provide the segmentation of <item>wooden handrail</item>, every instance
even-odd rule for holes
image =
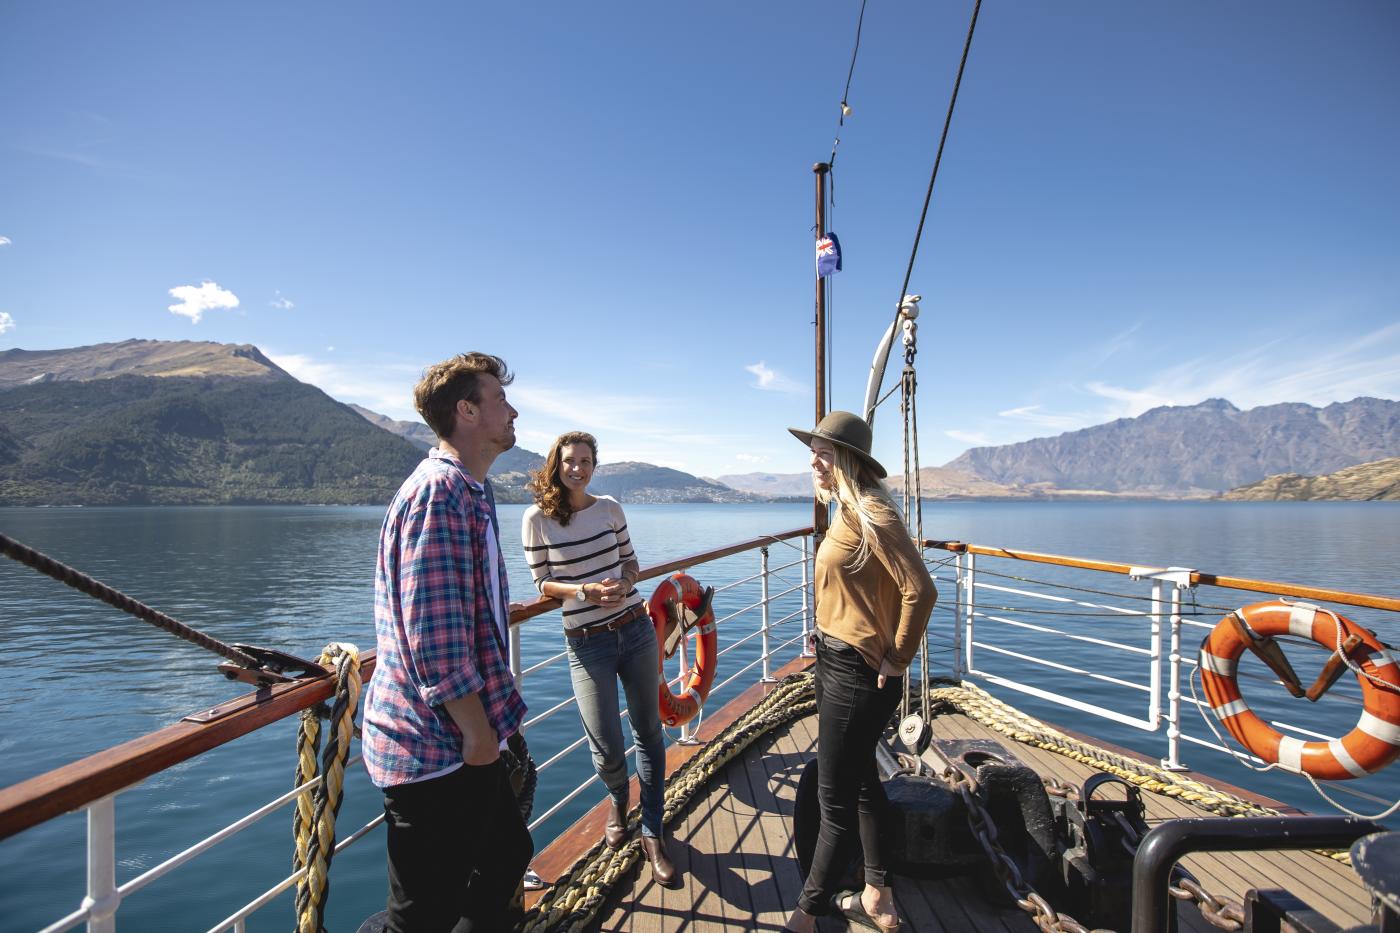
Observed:
[[[324,701],[333,694],[334,681],[329,677],[277,685],[226,701],[204,712],[212,717],[207,722],[184,720],[0,790],[0,840],[119,791],[157,773]],[[811,528],[800,528],[773,535],[763,536],[649,567],[640,573],[639,579],[653,578],[780,541],[810,534]],[[559,607],[559,601],[541,597],[530,601],[511,612],[512,626]],[[376,663],[373,650],[362,654],[361,676],[367,685]]]
[[[1193,585],[1201,584],[1231,589],[1322,601],[1354,606],[1400,612],[1400,598],[1351,592],[1193,571],[1190,578]],[[1136,565],[977,545],[954,541],[924,540],[923,547],[941,549],[956,553],[968,553],[1124,575],[1128,575],[1132,569],[1151,565]]]

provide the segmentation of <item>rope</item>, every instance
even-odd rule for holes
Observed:
[[[939,167],[948,135],[980,8],[981,0],[976,0],[943,127],[934,164],[903,283],[900,290],[894,320],[896,324],[908,288],[926,219]]]
[[[0,549],[5,555],[79,591],[198,646],[215,653],[245,668],[256,670],[260,668],[258,661],[250,655],[184,624],[173,618],[42,553],[0,534]]]
[[[297,881],[295,897],[296,933],[324,933],[324,912],[329,890],[329,870],[335,847],[335,822],[343,799],[345,763],[348,755],[361,685],[358,647],[348,643],[330,643],[323,651],[317,662],[334,669],[336,678],[335,698],[329,714],[330,730],[328,742],[320,761],[321,783],[299,795],[293,818],[294,846],[293,871],[306,873]],[[297,743],[297,762],[294,787],[300,787],[317,777],[317,750],[320,738],[320,717],[316,708],[302,711]]]
[[[663,823],[669,824],[688,808],[708,782],[758,739],[785,724],[815,711],[815,696],[811,672],[803,672],[785,677],[771,693],[705,746],[704,750],[681,766],[667,782]],[[595,920],[613,885],[626,875],[641,856],[641,841],[636,837],[617,851],[608,848],[600,840],[558,879],[528,913],[521,933],[556,933],[582,930]],[[628,822],[639,814],[639,808],[634,806]]]
[[[999,700],[972,684],[963,683],[930,690],[930,702],[942,704],[1016,741],[1061,755],[1118,777],[1152,793],[1185,801],[1201,809],[1226,817],[1271,816],[1281,815],[1277,810],[1259,805],[1158,767],[1073,739]],[[1351,864],[1349,855],[1343,850],[1313,850],[1346,865]]]

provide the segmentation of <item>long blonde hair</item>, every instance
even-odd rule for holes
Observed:
[[[833,444],[834,453],[831,474],[833,487],[827,490],[814,482],[816,498],[825,504],[833,502],[856,518],[855,526],[860,542],[847,566],[851,570],[860,570],[869,559],[875,537],[875,525],[902,521],[899,508],[884,485],[871,467],[843,446]]]

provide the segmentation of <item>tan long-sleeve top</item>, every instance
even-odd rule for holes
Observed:
[[[849,568],[859,542],[858,519],[852,514],[848,523],[844,509],[838,508],[826,537],[818,549],[815,562],[815,592],[817,625],[822,631],[856,648],[871,667],[878,670],[883,659],[899,670],[907,669],[917,651],[937,597],[936,589],[917,548],[896,515],[889,512],[887,521],[877,524],[869,558],[859,570]]]

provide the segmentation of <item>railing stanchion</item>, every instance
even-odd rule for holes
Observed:
[[[952,676],[954,680],[961,681],[964,671],[962,652],[963,646],[963,634],[965,595],[965,562],[971,557],[966,553],[955,553],[955,583],[953,613],[953,627]]]
[[[810,558],[808,547],[811,538],[805,535],[802,539],[802,583],[801,587],[802,627],[801,657],[812,657],[814,653],[811,644],[811,608],[810,604],[811,592],[811,586],[809,576],[809,562]]]
[[[1168,757],[1161,762],[1165,769],[1175,771],[1190,771],[1188,767],[1182,764],[1179,757],[1181,730],[1180,726],[1181,674],[1181,592],[1184,586],[1179,583],[1173,587],[1171,596],[1169,651],[1168,713],[1167,717]]]
[[[962,602],[964,610],[964,674],[971,674],[974,670],[975,604],[975,577],[976,555],[969,550],[966,554],[965,590]]]
[[[521,646],[520,625],[508,625],[509,635],[509,660],[512,677],[516,684],[518,690],[523,684],[523,674],[521,658]]]
[[[770,643],[769,566],[769,550],[766,546],[760,548],[761,584],[761,614],[762,672],[761,681],[767,683],[775,682],[775,678],[771,675],[770,663],[771,652]]]
[[[87,893],[82,903],[82,908],[91,911],[87,926],[88,933],[116,933],[115,915],[121,900],[115,881],[115,795],[94,801],[87,809]]]
[[[1162,579],[1153,579],[1150,609],[1149,700],[1148,718],[1153,731],[1159,728],[1161,720],[1161,658],[1162,634],[1161,630],[1162,596]]]

